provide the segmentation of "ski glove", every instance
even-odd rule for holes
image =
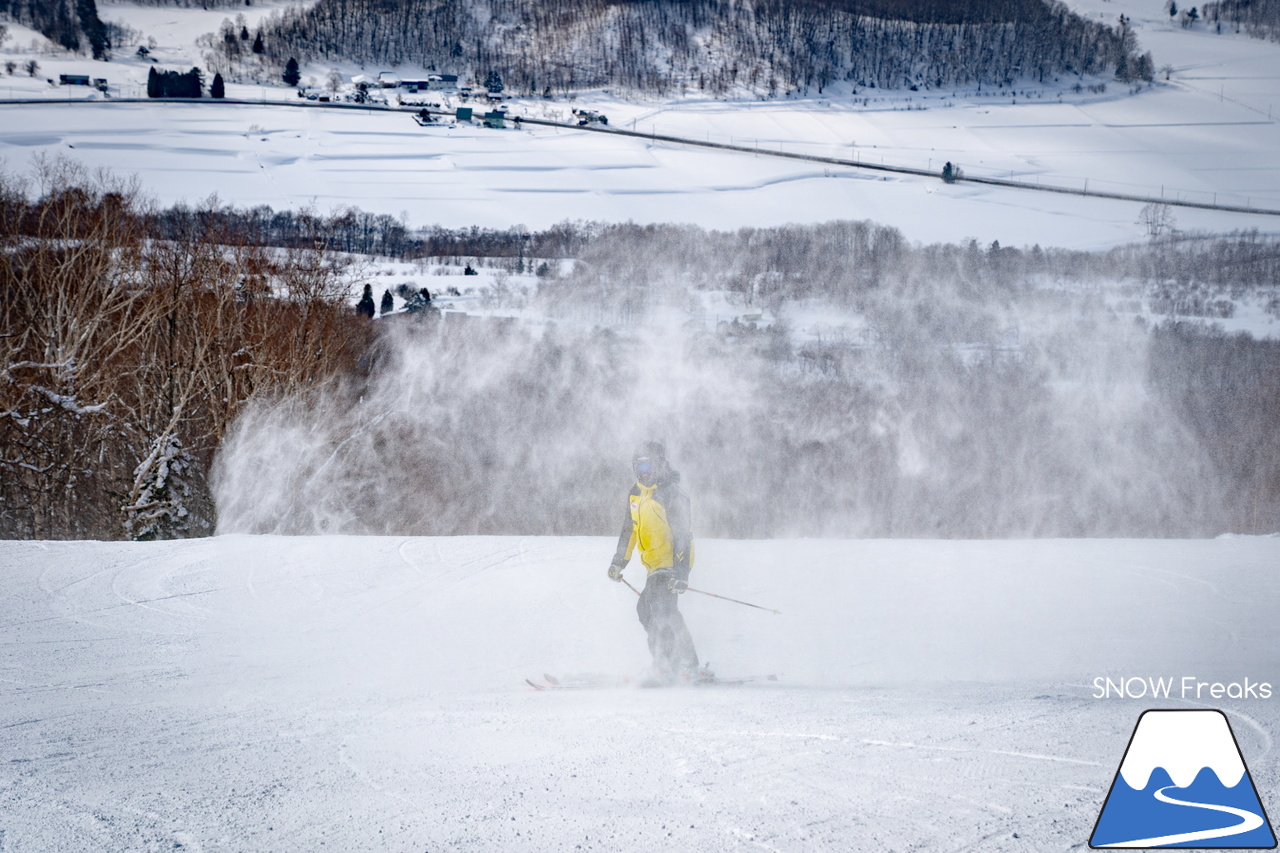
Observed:
[[[610,565],[608,572],[608,577],[615,582],[621,582],[623,578],[622,574],[624,567],[615,563]]]
[[[669,591],[679,594],[683,593],[689,588],[686,580],[674,578],[669,581],[668,587]]]

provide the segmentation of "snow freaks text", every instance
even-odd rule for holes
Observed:
[[[1119,698],[1124,699],[1160,698],[1201,699],[1271,699],[1274,691],[1270,682],[1259,682],[1246,677],[1242,680],[1229,682],[1205,681],[1193,676],[1171,677],[1144,677],[1138,676],[1114,678],[1100,676],[1093,679],[1093,699]]]

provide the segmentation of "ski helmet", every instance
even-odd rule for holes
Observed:
[[[633,455],[632,463],[637,482],[644,486],[651,486],[659,482],[666,476],[668,469],[665,447],[659,442],[655,441],[648,441],[638,447]]]

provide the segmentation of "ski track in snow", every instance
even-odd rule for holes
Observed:
[[[1273,679],[1276,538],[1241,538],[1196,542],[1078,541],[982,542],[700,542],[698,574],[707,588],[754,597],[784,610],[780,618],[708,599],[682,602],[702,655],[724,675],[777,672],[781,679],[728,687],[646,690],[628,686],[537,693],[522,682],[543,672],[639,674],[648,662],[631,592],[603,578],[613,541],[589,537],[225,537],[164,543],[0,543],[7,581],[0,593],[0,796],[5,852],[188,849],[211,851],[346,850],[1070,850],[1085,844],[1142,702],[1091,699],[1094,674]],[[1242,720],[1241,743],[1264,801],[1277,780],[1271,701],[1225,703]],[[1189,613],[1237,623],[1250,644],[1242,648]],[[1157,565],[1166,584],[1143,572],[1105,569]],[[781,579],[777,564],[809,567]]]

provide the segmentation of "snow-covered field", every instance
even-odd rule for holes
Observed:
[[[687,222],[717,229],[862,218],[897,226],[912,240],[957,242],[973,237],[985,244],[1099,247],[1143,239],[1140,204],[943,182],[923,177],[895,176],[762,156],[711,151],[583,131],[545,128],[499,131],[468,125],[421,129],[405,114],[250,106],[96,104],[92,105],[0,106],[0,113],[22,116],[0,132],[0,152],[16,166],[37,152],[64,154],[123,173],[138,172],[146,189],[163,200],[197,202],[215,193],[223,203],[294,209],[310,204],[322,211],[349,206],[407,217],[412,224],[546,227],[565,220]],[[1091,187],[1110,175],[1112,190],[1160,194],[1160,172],[1185,185],[1222,188],[1219,200],[1244,203],[1246,187],[1255,189],[1250,202],[1280,207],[1280,174],[1260,162],[1280,147],[1280,134],[1268,123],[1247,152],[1231,145],[1232,171],[1211,163],[1218,177],[1207,183],[1190,152],[1154,161],[1154,154],[1122,150],[1132,144],[1113,137],[1106,152],[1059,153],[1061,169],[1094,178]],[[1276,229],[1278,217],[1179,209],[1175,214],[1180,227],[1193,230]],[[730,123],[720,108],[681,111],[680,122]],[[753,118],[774,128],[779,117],[745,111],[731,119],[741,128]],[[1237,129],[1228,124],[1196,130],[1238,141]],[[1005,127],[995,133],[1062,135],[1061,130]],[[851,137],[868,119],[845,115]],[[809,119],[799,106],[775,104],[775,109]],[[1037,124],[1051,121],[1031,108],[1020,115]],[[997,143],[1030,152],[1035,141]],[[925,134],[928,128],[900,128],[902,138]],[[1119,178],[1150,175],[1144,186]],[[835,144],[800,146],[837,152]],[[1112,137],[1117,131],[1099,126],[1095,132]],[[1184,157],[1190,166],[1170,165]]]
[[[291,208],[311,203],[322,210],[351,205],[425,224],[541,227],[568,219],[692,223],[718,228],[865,218],[893,225],[917,241],[999,240],[1003,245],[1111,246],[1146,237],[1137,220],[1141,204],[960,184],[629,138],[540,126],[500,131],[471,126],[419,128],[406,114],[286,109],[266,106],[108,105],[0,105],[0,158],[22,171],[33,155],[59,153],[141,177],[145,188],[165,202],[218,195],[223,202]],[[1104,94],[1074,91],[1075,77],[993,91],[872,93],[836,89],[798,99],[729,102],[691,98],[629,103],[603,92],[583,93],[576,102],[511,99],[512,114],[567,116],[571,106],[600,108],[614,126],[709,141],[934,170],[955,161],[971,176],[1002,177],[1068,188],[1280,209],[1280,45],[1173,25],[1157,0],[1088,0],[1083,11],[1107,17],[1129,14],[1141,42],[1171,74],[1134,96],[1113,80]],[[62,72],[109,77],[117,97],[141,94],[149,64],[123,49],[111,64],[43,56],[41,75],[2,78],[0,96],[63,97],[89,90],[45,84]],[[158,10],[122,4],[103,6],[106,19],[124,21],[141,33],[158,32],[165,66],[183,70],[201,60],[193,40],[221,20],[216,12]],[[1187,230],[1278,229],[1279,217],[1177,209],[1177,227]],[[228,97],[298,101],[289,88],[231,84]],[[4,54],[19,57],[28,39],[13,37]],[[304,67],[304,77],[325,78],[328,67]],[[345,75],[377,71],[344,66]]]
[[[549,673],[639,674],[648,661],[631,591],[603,577],[613,545],[604,538],[296,538],[224,536],[205,540],[146,544],[0,543],[4,574],[0,669],[0,840],[5,851],[623,850],[1063,850],[1084,848],[1139,712],[1148,707],[1225,708],[1264,803],[1276,811],[1278,698],[1186,699],[1095,699],[1094,677],[1190,677],[1199,682],[1280,682],[1275,666],[1277,537],[1179,541],[702,541],[694,579],[699,587],[782,609],[778,616],[687,593],[682,606],[703,656],[722,674],[779,674],[779,681],[730,687],[534,692],[523,678]]]

